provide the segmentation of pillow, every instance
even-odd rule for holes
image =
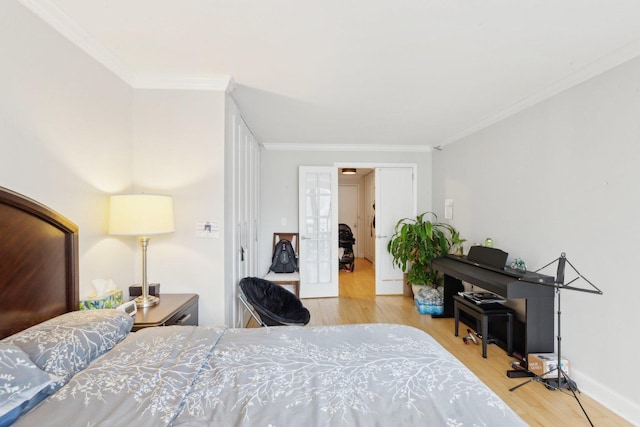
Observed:
[[[70,312],[41,323],[4,339],[3,342],[16,345],[30,356],[31,361],[41,369],[48,373],[60,376],[62,380],[58,387],[63,385],[74,375],[85,368],[95,359],[109,350],[128,335],[133,325],[133,319],[127,314],[119,310],[91,310]]]
[[[23,413],[32,408],[48,395],[51,390],[49,385],[57,380],[56,376],[48,374],[33,364],[28,355],[15,345],[0,342],[0,426],[8,426]]]

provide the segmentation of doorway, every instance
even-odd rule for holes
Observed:
[[[391,257],[386,250],[387,243],[393,232],[396,222],[401,218],[415,216],[417,208],[416,165],[382,165],[365,167],[340,166],[338,170],[339,196],[339,223],[353,224],[355,238],[354,253],[357,259],[371,264],[374,272],[370,284],[374,294],[383,295],[403,294],[403,274],[393,266]],[[343,174],[344,169],[350,169],[351,175]],[[339,278],[339,284],[344,276],[342,271]],[[357,212],[357,219],[353,219],[353,212]]]
[[[338,168],[338,175],[339,192],[338,199],[338,223],[348,225],[356,242],[352,246],[354,261],[354,269],[345,268],[351,265],[341,261],[339,276],[340,296],[349,296],[349,291],[344,295],[345,290],[354,286],[354,281],[358,283],[357,286],[366,293],[375,294],[375,273],[371,258],[366,256],[366,252],[371,252],[370,248],[374,247],[373,238],[373,233],[371,229],[371,216],[367,201],[373,190],[373,182],[372,178],[375,174],[375,168],[350,168],[352,173],[348,174],[343,173],[343,168]],[[346,245],[339,242],[339,257],[343,254]],[[370,190],[367,184],[371,184]],[[367,273],[363,274],[364,269]]]
[[[375,278],[374,283],[376,295],[403,295],[403,273],[393,266],[392,260],[386,249],[388,241],[394,232],[395,223],[401,218],[414,217],[417,204],[416,172],[417,164],[401,164],[357,165],[347,177],[342,171],[349,166],[335,165],[333,166],[299,166],[299,189],[300,265],[300,298],[313,298],[339,296],[339,268],[342,261],[338,256],[339,247],[338,230],[341,222],[338,216],[339,188],[340,183],[357,185],[361,189],[356,197],[343,197],[343,203],[353,203],[356,207],[347,211],[356,210],[357,214],[354,237],[357,243],[370,238],[374,243],[375,253]],[[369,192],[373,194],[373,203],[368,203],[372,209],[375,203],[375,215],[367,221],[368,233],[364,233],[364,174],[375,174]],[[363,259],[361,242],[354,257]],[[375,217],[375,228],[371,227]]]

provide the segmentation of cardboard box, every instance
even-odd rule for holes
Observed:
[[[130,297],[134,297],[141,296],[142,294],[142,286],[140,285],[133,285],[129,287],[129,291]],[[159,296],[160,292],[160,284],[158,283],[153,283],[148,285],[149,287],[149,295],[155,296]]]
[[[556,369],[558,361],[558,355],[555,353],[537,353],[537,354],[528,354],[528,370],[533,373],[544,378],[553,378],[558,376],[558,372]],[[570,367],[569,361],[563,357],[561,360],[561,368],[568,376]]]
[[[80,300],[79,307],[80,310],[101,309],[114,309],[123,303],[123,294],[122,290],[118,289],[110,292],[102,297],[84,299]]]

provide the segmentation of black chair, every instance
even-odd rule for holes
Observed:
[[[238,296],[241,302],[260,326],[280,326],[285,325],[290,326],[295,325],[302,326],[308,324],[310,320],[310,313],[302,304],[302,303],[295,295],[284,288],[274,283],[267,280],[255,277],[246,277],[241,280],[239,284],[240,290]]]

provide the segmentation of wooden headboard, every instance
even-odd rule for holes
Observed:
[[[61,314],[78,309],[79,284],[78,279],[78,227],[71,221],[40,203],[7,189],[0,187],[0,339],[38,323]]]

